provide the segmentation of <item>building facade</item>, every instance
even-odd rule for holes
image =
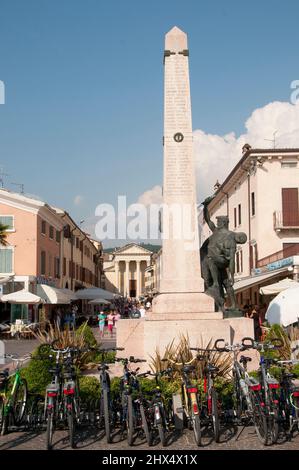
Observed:
[[[105,285],[105,289],[115,292],[128,297],[138,297],[145,294],[145,276],[146,268],[150,266],[152,252],[142,246],[134,243],[130,243],[116,250],[109,254],[106,253],[106,257],[104,260],[104,272],[106,280]]]
[[[74,291],[77,288],[98,286],[102,268],[102,245],[93,241],[79,228],[67,213],[59,209],[52,207],[44,202],[24,195],[0,189],[0,222],[4,225],[8,226],[7,235],[8,246],[0,246],[0,279],[7,280],[1,284],[2,295],[24,289],[36,294],[38,285],[45,284],[56,289],[68,288]],[[13,312],[25,308],[11,305],[12,318],[16,316]],[[27,306],[24,316],[28,316],[33,307],[29,306],[29,312]],[[8,306],[1,305],[2,312]]]
[[[223,184],[218,186],[214,198],[209,204],[208,209],[212,220],[216,221],[216,217],[222,215],[228,215],[230,223],[229,228],[233,231],[247,233],[247,242],[243,245],[238,245],[235,262],[236,269],[235,282],[235,290],[238,294],[239,303],[256,303],[260,302],[259,293],[260,285],[269,284],[292,273],[294,277],[298,276],[297,256],[299,252],[299,149],[253,149],[246,144],[243,148],[243,156],[227,177]],[[210,236],[211,232],[205,222],[201,231],[201,243]]]

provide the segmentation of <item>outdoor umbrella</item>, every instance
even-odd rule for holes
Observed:
[[[265,295],[274,295],[279,293],[289,288],[295,287],[299,287],[299,283],[292,279],[286,278],[282,280],[273,284],[264,286],[260,288],[260,294]]]
[[[4,295],[1,296],[1,302],[8,302],[14,304],[35,304],[44,303],[44,301],[41,297],[34,294],[24,289],[19,291]]]
[[[98,288],[88,288],[84,289],[81,289],[76,292],[76,297],[77,299],[88,300],[93,300],[97,299],[102,298],[106,300],[113,300],[115,296],[115,294],[111,292],[104,289]]]
[[[102,304],[107,305],[111,303],[111,302],[108,301],[102,298],[98,298],[100,299],[95,299],[88,302],[89,304],[93,305]]]
[[[276,323],[281,325],[285,327],[294,323],[298,322],[299,316],[299,287],[293,287],[295,288],[290,288],[278,294],[270,303],[265,316],[267,320],[271,325]]]

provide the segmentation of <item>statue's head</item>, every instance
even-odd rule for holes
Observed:
[[[217,228],[228,228],[229,224],[229,220],[228,216],[218,216],[216,217],[217,223]]]
[[[246,243],[247,239],[247,237],[246,233],[242,232],[236,232],[235,235],[235,240],[237,244],[242,244]]]

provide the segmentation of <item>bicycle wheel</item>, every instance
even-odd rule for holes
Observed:
[[[271,442],[272,444],[276,443],[278,438],[279,432],[279,414],[278,409],[275,405],[275,407],[272,407],[270,417],[269,416],[270,420],[269,426],[270,430],[270,436]]]
[[[192,416],[193,430],[196,444],[199,446],[201,445],[201,431],[200,418],[198,414]]]
[[[22,381],[17,383],[14,394],[12,404],[12,411],[15,424],[18,425],[21,423],[24,415],[27,401],[28,392],[28,388],[27,383],[25,379],[22,379]]]
[[[211,395],[212,405],[212,420],[214,436],[215,442],[219,442],[220,434],[220,430],[219,419],[217,394],[215,390],[216,389],[212,389]]]
[[[46,436],[46,440],[47,450],[51,450],[52,449],[52,445],[54,430],[54,418],[53,411],[49,411],[47,417],[47,423]]]
[[[129,446],[132,446],[133,443],[134,429],[133,405],[132,396],[128,394],[127,401],[127,415],[126,419],[127,429],[127,441]]]
[[[106,437],[107,443],[111,443],[111,431],[110,420],[109,403],[109,399],[108,390],[104,390],[103,393],[103,399],[104,417],[104,421]]]
[[[2,397],[0,397],[0,429],[1,435],[5,435],[7,431],[8,425],[8,421],[9,417],[7,416],[5,416],[5,406],[4,401]]]
[[[268,427],[267,418],[264,411],[260,405],[260,401],[258,397],[253,393],[255,392],[251,392],[250,397],[252,405],[253,415],[253,419],[256,432],[259,439],[262,444],[267,445],[268,443]]]
[[[70,445],[72,449],[75,448],[74,433],[75,426],[74,419],[74,414],[73,405],[67,412],[67,418],[69,433],[69,439]]]
[[[140,411],[142,423],[143,430],[145,434],[147,443],[150,447],[151,446],[152,440],[152,436],[149,428],[147,419],[145,411],[143,404],[140,404]]]

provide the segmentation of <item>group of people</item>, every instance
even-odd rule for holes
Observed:
[[[244,317],[253,319],[254,323],[254,327],[255,337],[256,340],[260,340],[262,336],[262,327],[265,321],[265,316],[267,309],[267,308],[266,304],[261,305],[263,306],[246,304],[243,307]]]
[[[108,333],[110,333],[111,338],[113,335],[113,328],[117,328],[117,322],[121,317],[120,313],[116,310],[111,310],[107,312],[103,311],[100,311],[98,315],[98,320],[100,333],[100,337],[104,336],[105,327],[107,322]]]
[[[58,328],[63,329],[67,327],[71,328],[75,328],[76,324],[76,318],[78,310],[78,309],[77,305],[66,305],[68,306],[58,307],[53,313],[53,319],[56,324]]]

